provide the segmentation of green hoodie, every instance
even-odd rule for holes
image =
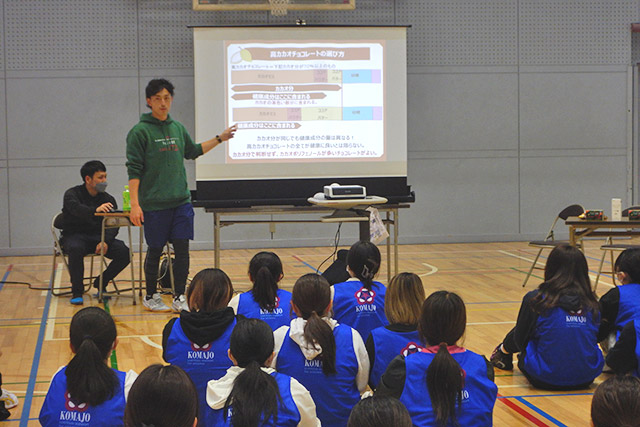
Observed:
[[[165,121],[161,121],[152,116],[150,112],[141,115],[140,121],[130,131],[127,136],[126,163],[129,179],[140,179],[139,202],[143,211],[151,211],[175,208],[190,201],[190,196],[183,159],[194,159],[203,154],[201,144],[195,144],[183,125],[168,116]]]

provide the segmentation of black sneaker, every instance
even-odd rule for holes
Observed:
[[[513,370],[513,358],[512,354],[506,354],[502,352],[500,348],[502,344],[499,344],[494,350],[490,358],[490,362],[493,366],[498,368],[502,370],[506,370],[509,371]]]

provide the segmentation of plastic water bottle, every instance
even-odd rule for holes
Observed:
[[[123,211],[129,211],[131,210],[130,201],[130,197],[129,186],[125,185],[124,190],[122,195],[123,199]]]

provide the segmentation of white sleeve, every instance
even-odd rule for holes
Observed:
[[[356,384],[361,394],[366,390],[369,377],[370,363],[367,351],[361,336],[355,329],[352,329],[352,334],[353,346],[357,361],[358,361],[358,372],[356,378]]]
[[[132,370],[129,370],[126,374],[124,388],[125,397],[125,401],[127,400],[129,392],[133,384],[137,378],[138,374]]]
[[[335,295],[335,289],[333,284],[331,287],[330,285],[330,299],[332,303]]]
[[[302,427],[321,426],[321,423],[316,414],[316,406],[308,390],[294,378],[291,376],[290,389],[292,397],[300,414],[301,419],[298,425]]]
[[[271,363],[270,367],[275,369],[277,360],[278,354],[281,348],[285,337],[289,329],[289,326],[282,326],[275,331],[274,332],[274,356]]]
[[[231,299],[228,305],[228,307],[234,308],[233,309],[235,314],[237,314],[238,310],[239,301],[240,297],[240,294],[237,294]]]

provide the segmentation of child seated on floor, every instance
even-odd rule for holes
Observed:
[[[292,317],[290,305],[291,292],[279,288],[278,284],[283,277],[283,268],[280,258],[274,252],[259,252],[250,261],[248,273],[253,286],[250,291],[234,296],[228,305],[234,309],[236,314],[242,315],[248,318],[255,318],[263,320],[274,330],[284,325],[288,325]]]
[[[513,370],[513,353],[519,353],[518,367],[534,387],[550,390],[572,390],[587,388],[601,372],[604,364],[603,355],[597,343],[597,333],[600,321],[599,304],[591,287],[586,259],[579,249],[568,245],[561,245],[552,250],[545,265],[544,281],[538,288],[526,294],[523,299],[515,326],[495,349],[491,357],[491,364],[500,369]]]
[[[381,283],[374,280],[379,270],[381,262],[380,252],[376,245],[367,241],[359,241],[352,245],[347,255],[347,270],[351,278],[344,282],[331,286],[331,297],[333,304],[333,318],[339,322],[350,326],[359,332],[362,338],[366,339],[372,330],[378,327],[385,326],[389,323],[385,314],[385,303],[386,287]]]
[[[640,315],[640,248],[634,248],[623,251],[617,258],[614,265],[614,273],[621,285],[611,289],[600,298],[601,323],[598,333],[598,340],[606,353],[614,345],[625,324],[635,317]]]
[[[392,278],[386,293],[386,299],[384,308],[386,316],[391,324],[373,329],[367,339],[365,344],[369,357],[371,368],[369,384],[372,389],[376,388],[390,361],[401,353],[406,355],[410,352],[415,351],[423,344],[417,330],[418,321],[420,317],[422,305],[425,299],[424,287],[420,277],[415,274],[406,272],[399,274]]]
[[[492,426],[493,410],[497,396],[497,387],[494,381],[494,371],[484,356],[477,354],[458,345],[465,332],[467,318],[465,304],[457,294],[446,291],[433,292],[424,302],[418,326],[420,334],[427,347],[407,355],[399,355],[391,361],[381,380],[375,395],[380,396],[390,395],[400,399],[410,413],[413,425],[418,426]]]
[[[178,318],[170,319],[163,331],[163,358],[166,362],[179,366],[186,371],[194,383],[198,392],[200,409],[199,413],[204,413],[206,407],[206,391],[208,380],[221,378],[228,368],[233,365],[227,354],[231,334],[236,322],[236,317],[232,308],[227,307],[234,290],[231,281],[224,271],[214,268],[208,268],[201,271],[194,276],[187,293],[187,300],[189,311],[183,310]]]
[[[73,316],[70,326],[70,345],[74,355],[68,365],[59,369],[53,377],[39,416],[40,425],[47,427],[64,426],[73,421],[82,421],[92,425],[110,426],[123,425],[123,420],[127,396],[132,385],[137,376],[133,371],[123,372],[108,367],[108,359],[118,344],[116,326],[111,316],[99,307],[88,307],[80,310]]]
[[[316,416],[316,406],[308,390],[295,379],[268,367],[274,355],[274,339],[272,330],[266,322],[258,319],[243,319],[238,322],[231,334],[229,356],[234,364],[221,379],[209,381],[207,391],[207,408],[204,417],[205,425],[210,426],[297,426],[306,427],[321,426]]]
[[[369,374],[369,362],[362,339],[356,330],[331,318],[331,297],[330,286],[324,277],[316,274],[306,274],[296,281],[292,294],[292,307],[298,317],[292,320],[289,326],[283,326],[274,332],[275,348],[275,355],[271,365],[279,372],[292,376],[308,389],[316,405],[317,415],[324,427],[345,427],[351,410],[360,399],[361,394],[365,391]]]

